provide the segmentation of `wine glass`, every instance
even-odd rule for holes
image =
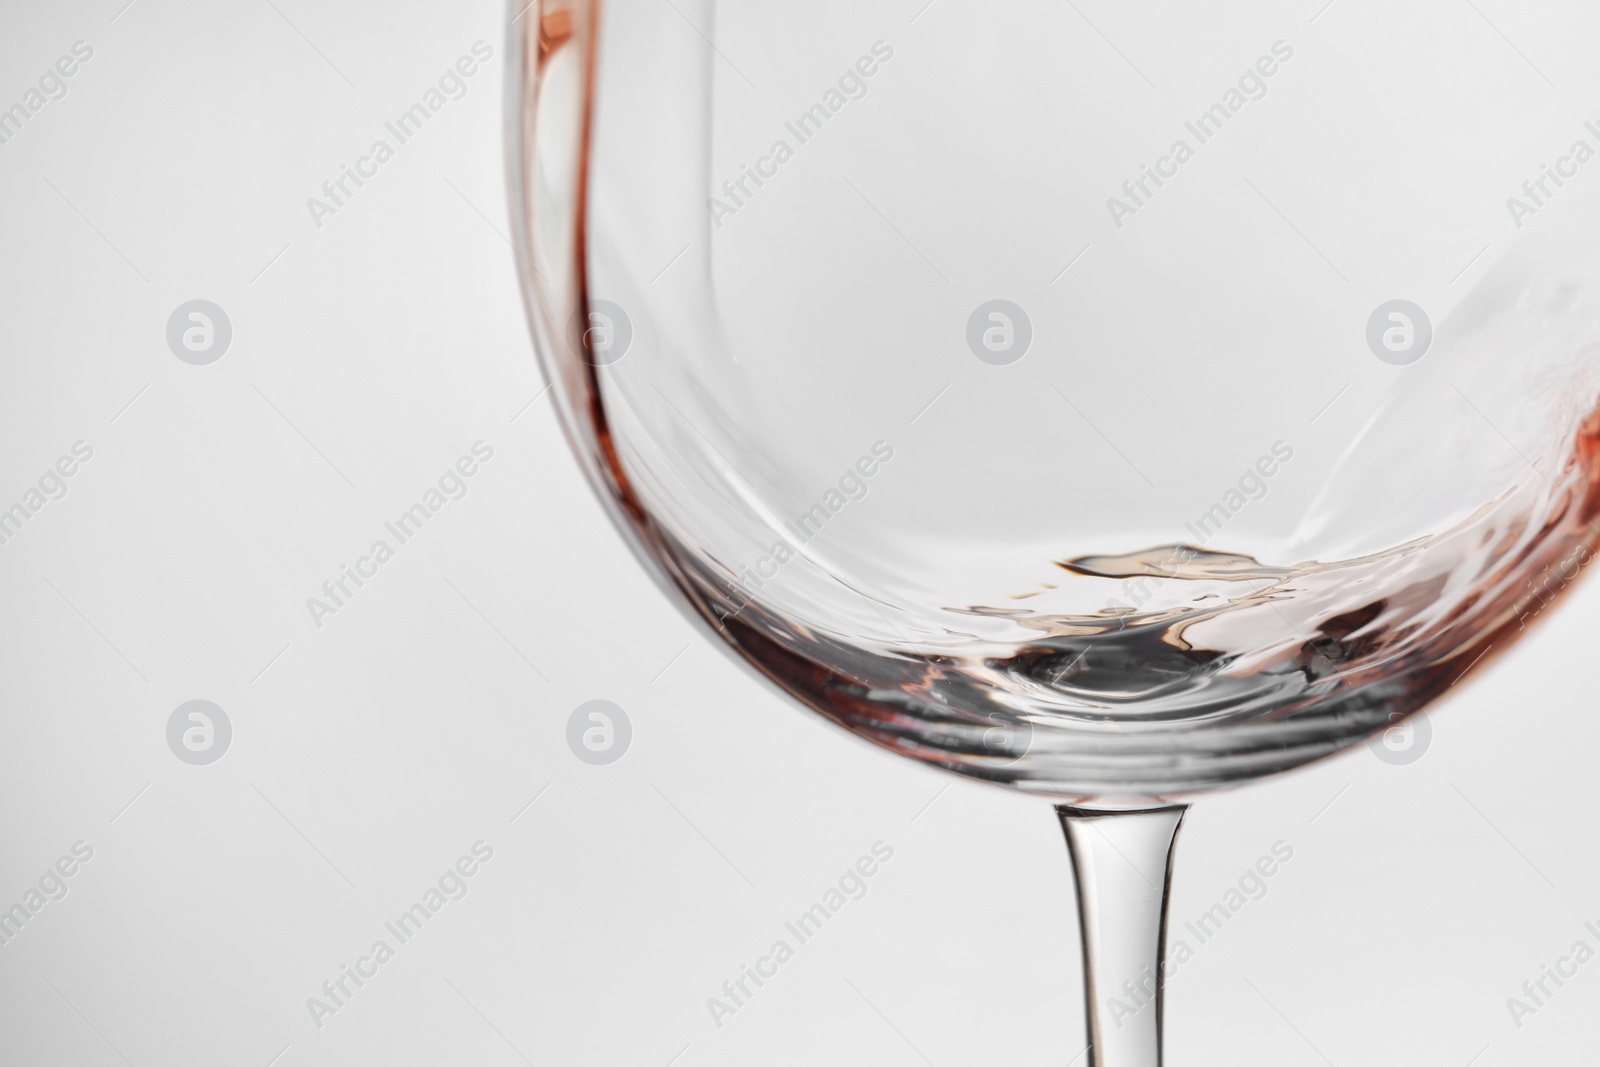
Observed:
[[[1600,537],[1600,245],[1600,116],[1583,112],[1600,79],[1583,46],[1600,32],[1600,10],[1565,0],[1524,5],[1510,28],[1470,5],[1330,5],[1294,13],[1264,0],[1150,6],[674,0],[516,0],[509,108],[513,219],[531,325],[570,444],[614,519],[662,585],[738,657],[813,711],[902,757],[1054,800],[1075,865],[1085,956],[1088,1025],[1096,1067],[1159,1064],[1165,903],[1116,892],[1114,865],[1169,866],[1187,798],[1340,753],[1417,712],[1514,640],[1579,577]]]

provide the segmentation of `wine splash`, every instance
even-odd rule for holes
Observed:
[[[1014,608],[968,607],[974,615],[1003,614],[1038,634],[1010,648],[942,643],[934,648],[851,640],[775,611],[669,540],[655,542],[662,563],[729,642],[786,690],[835,722],[896,752],[963,774],[1057,796],[1136,798],[1182,794],[1288,769],[1357,744],[1398,716],[1418,711],[1512,642],[1570,586],[1600,540],[1600,413],[1585,419],[1558,481],[1531,479],[1446,532],[1350,560],[1270,567],[1246,556],[1176,544],[1125,555],[1081,557],[1057,564],[1073,580],[1116,588],[1130,577],[1156,583],[1145,610],[1084,615],[1032,615]]]

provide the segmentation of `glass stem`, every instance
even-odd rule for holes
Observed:
[[[1162,1057],[1163,994],[1167,904],[1175,842],[1187,805],[1120,811],[1092,811],[1063,805],[1057,807],[1075,870],[1082,935],[1090,1067],[1161,1067]]]

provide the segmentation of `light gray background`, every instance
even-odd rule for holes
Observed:
[[[10,506],[78,439],[95,455],[0,553],[0,669],[7,742],[0,750],[0,907],[10,907],[80,839],[93,857],[0,953],[0,1062],[31,1065],[638,1064],[1067,1064],[1084,1043],[1069,866],[1048,805],[939,776],[851,741],[740,672],[670,608],[609,530],[565,450],[526,337],[507,244],[500,134],[506,12],[493,0],[440,4],[77,0],[6,7],[0,18],[0,106],[9,106],[78,39],[95,55],[0,153],[0,310],[0,506]],[[1184,830],[1173,911],[1177,923],[1208,909],[1276,841],[1295,857],[1173,981],[1168,1012],[1172,1064],[1572,1063],[1594,1038],[1600,962],[1590,964],[1519,1030],[1505,1002],[1600,920],[1592,663],[1600,586],[1582,589],[1539,634],[1434,713],[1431,748],[1411,766],[1390,766],[1368,751],[1199,803]],[[304,203],[481,38],[495,57],[339,214],[314,227]],[[316,628],[304,603],[480,439],[495,457],[345,608]],[[880,839],[895,857],[742,1011],[716,1028],[705,1004]],[[317,1027],[307,1004],[477,841],[495,856],[343,1009]],[[632,750],[610,767],[581,763],[565,745],[567,716],[591,698],[616,701],[633,721]],[[167,717],[191,699],[213,700],[231,716],[232,750],[212,766],[188,766],[166,748]],[[198,297],[227,309],[233,347],[211,367],[181,363],[164,342],[171,310]]]

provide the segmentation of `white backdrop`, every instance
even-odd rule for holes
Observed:
[[[446,5],[288,0],[73,0],[7,5],[0,17],[0,107],[41,102],[0,148],[0,509],[21,503],[28,518],[0,547],[0,681],[7,742],[0,750],[0,908],[20,907],[0,944],[0,1062],[33,1065],[637,1064],[641,1067],[816,1064],[1068,1064],[1084,1045],[1070,869],[1049,805],[940,776],[857,743],[750,679],[668,606],[610,529],[566,453],[527,340],[508,247],[500,131],[507,14],[495,0]],[[1401,765],[1362,749],[1304,772],[1201,801],[1183,831],[1172,919],[1177,937],[1276,845],[1293,856],[1179,972],[1169,991],[1171,1064],[1574,1064],[1595,1039],[1600,963],[1587,964],[1519,1020],[1506,1002],[1581,941],[1600,949],[1600,864],[1587,842],[1600,798],[1591,669],[1600,587],[1586,587],[1528,642],[1434,712]],[[318,220],[305,205],[464,56],[463,92]],[[594,698],[623,707],[634,734],[621,761],[592,767],[567,747],[568,716]],[[212,301],[232,325],[227,351],[203,366],[174,355],[167,320],[189,300]],[[232,729],[222,759],[194,765],[169,744],[169,719],[189,700],[214,702]],[[806,944],[784,930],[876,847],[893,855]],[[796,952],[730,1016],[714,1019],[706,1003],[783,938]],[[443,478],[448,503],[403,545],[384,531]],[[321,588],[358,564],[370,575],[333,602]],[[389,928],[416,903],[437,906],[404,940]],[[360,562],[380,537],[396,550],[382,564]],[[444,477],[478,445],[471,478]],[[313,619],[310,596],[338,609]]]

